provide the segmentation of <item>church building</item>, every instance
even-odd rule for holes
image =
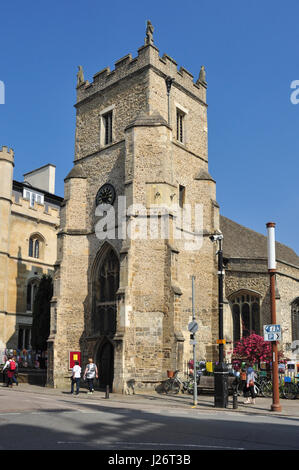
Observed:
[[[48,386],[61,387],[69,384],[70,353],[80,353],[82,365],[86,364],[89,357],[93,357],[99,368],[101,388],[109,385],[112,391],[123,392],[127,381],[135,380],[138,388],[152,388],[166,378],[168,369],[185,371],[192,354],[188,324],[192,319],[192,276],[195,277],[195,314],[198,325],[198,359],[216,361],[218,357],[218,286],[216,246],[210,239],[211,234],[222,232],[224,236],[225,275],[225,319],[226,353],[229,360],[233,341],[253,330],[261,335],[264,322],[269,320],[269,290],[268,286],[265,237],[240,226],[219,214],[219,205],[216,200],[216,182],[209,173],[208,160],[206,82],[205,70],[202,65],[196,81],[191,73],[166,54],[161,57],[153,39],[153,26],[148,22],[144,44],[133,59],[130,53],[117,61],[113,70],[106,68],[95,74],[91,83],[85,79],[80,65],[77,77],[76,124],[74,165],[65,179],[65,192],[61,212],[54,280],[54,294],[51,304],[51,325],[48,343]],[[280,304],[279,311],[284,329],[284,341],[288,343],[298,334],[299,276],[299,258],[292,250],[279,244],[279,275],[277,279],[277,294]],[[243,246],[244,237],[251,240]]]

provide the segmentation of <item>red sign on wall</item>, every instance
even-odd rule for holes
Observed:
[[[78,361],[80,366],[81,366],[81,352],[77,351],[70,351],[69,356],[69,367],[71,370],[74,366],[75,365],[75,361]]]

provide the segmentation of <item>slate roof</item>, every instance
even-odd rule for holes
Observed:
[[[65,179],[65,182],[67,179],[74,178],[84,178],[85,180],[86,176],[84,174],[82,167],[80,164],[78,164],[74,166],[68,174]]]
[[[220,229],[224,236],[223,249],[223,255],[227,258],[260,258],[267,259],[267,236],[261,234],[239,224],[221,215],[220,218]],[[276,259],[297,266],[299,269],[299,257],[294,250],[276,241]]]

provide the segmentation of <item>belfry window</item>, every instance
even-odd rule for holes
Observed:
[[[177,141],[184,143],[184,116],[185,116],[183,112],[177,109]]]
[[[232,313],[233,335],[233,342],[239,341],[241,337],[245,337],[250,335],[254,333],[260,335],[260,298],[255,294],[246,291],[231,296],[230,300],[230,304]]]
[[[112,143],[112,120],[113,114],[112,116],[112,111],[109,112],[103,115],[104,134],[104,144],[107,145],[111,143]]]

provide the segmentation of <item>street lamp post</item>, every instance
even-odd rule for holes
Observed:
[[[215,382],[214,397],[214,401],[215,407],[224,408],[228,407],[228,370],[227,366],[224,362],[224,345],[225,343],[223,331],[223,281],[224,277],[223,260],[223,249],[222,251],[223,236],[220,232],[209,237],[212,242],[218,242],[219,248],[217,252],[218,256],[218,306],[219,328],[219,336],[217,342],[219,349],[219,360],[214,369],[214,378]]]
[[[275,289],[276,267],[275,244],[275,222],[270,222],[266,224],[268,232],[268,271],[270,278],[270,293],[271,315],[271,322],[273,325],[276,324],[276,306]],[[278,366],[278,354],[277,341],[272,341],[272,377],[273,389],[271,411],[278,411],[278,412],[282,410],[279,399],[279,389]]]

